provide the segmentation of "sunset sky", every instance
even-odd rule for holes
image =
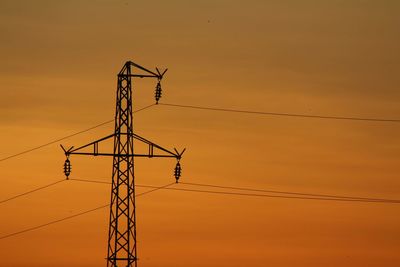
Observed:
[[[273,0],[136,1],[132,0],[46,0],[0,0],[0,159],[86,129],[114,118],[117,74],[128,59],[150,69],[168,68],[163,84],[162,103],[281,113],[392,119],[400,119],[400,1],[392,0]],[[326,201],[199,193],[167,190],[161,190],[137,198],[138,267],[301,267],[340,266],[363,267],[400,266],[400,204]],[[167,148],[187,148],[182,161],[182,182],[197,183],[270,190],[393,199],[400,199],[400,123],[300,118],[199,110],[157,105],[134,115],[134,128],[137,133]],[[108,219],[109,210],[105,208],[76,218],[0,240],[0,267],[85,267],[106,266]],[[110,198],[110,185],[65,181],[40,191],[0,204],[0,237],[107,204]],[[62,169],[65,157],[58,144],[79,146],[112,133],[114,129],[111,123],[96,129],[10,159],[0,161],[0,201],[64,178]],[[137,184],[161,186],[173,182],[174,159],[143,159],[134,162]],[[111,158],[71,156],[72,178],[111,181]],[[134,80],[134,110],[154,103],[155,80]],[[171,188],[219,190],[178,184]]]

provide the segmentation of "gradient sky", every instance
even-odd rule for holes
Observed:
[[[393,0],[369,1],[356,0],[228,1],[217,0],[189,1],[176,0],[166,1],[99,0],[95,1],[0,1],[0,159],[114,118],[116,75],[126,60],[130,60],[149,68],[169,68],[163,83],[163,102],[265,111],[340,116],[400,118],[400,16],[400,2]],[[398,205],[279,199],[204,194],[174,191],[158,191],[137,199],[139,267],[235,267],[342,266],[363,267],[400,266],[400,216]],[[168,148],[188,148],[182,162],[183,172],[182,181],[275,190],[390,198],[400,199],[400,124],[289,118],[203,111],[156,106],[135,115],[135,130],[140,134]],[[25,267],[75,266],[80,267],[105,266],[108,210],[104,209],[67,221],[0,241],[0,266]],[[109,201],[110,186],[67,181],[47,189],[0,205],[0,236],[105,204]],[[62,168],[64,156],[57,143],[45,148],[0,163],[0,200],[63,178]],[[141,159],[136,162],[137,183],[163,185],[173,181],[174,160]],[[72,157],[72,177],[109,181],[112,165],[110,159]],[[134,106],[139,108],[153,103],[154,81],[137,80],[134,86]],[[85,144],[114,131],[111,124],[61,142],[66,145]]]

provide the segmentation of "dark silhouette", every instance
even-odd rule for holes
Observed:
[[[65,175],[68,178],[71,172],[71,167],[69,159],[70,155],[113,156],[112,188],[110,208],[107,262],[107,267],[125,266],[130,267],[137,266],[136,233],[135,183],[134,178],[134,157],[172,157],[177,159],[177,165],[174,172],[176,183],[180,177],[181,169],[179,162],[185,150],[181,152],[168,150],[138,135],[133,133],[132,90],[132,85],[131,80],[136,77],[143,78],[157,78],[157,83],[155,93],[156,105],[161,97],[161,81],[166,71],[161,72],[156,68],[156,73],[149,70],[133,62],[127,61],[118,75],[117,97],[115,119],[115,129],[114,133],[85,145],[76,148],[72,147],[67,149],[61,146],[67,158],[64,168]],[[99,144],[113,137],[114,147],[113,153],[99,152]],[[148,152],[140,154],[134,153],[134,140],[144,143],[148,146]],[[137,70],[141,70],[143,74],[132,73],[132,66]],[[93,149],[88,153],[86,149],[91,147]],[[158,154],[153,152],[158,151]]]

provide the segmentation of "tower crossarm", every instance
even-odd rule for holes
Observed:
[[[159,80],[161,80],[168,69],[165,69],[162,73],[156,66],[156,72],[154,72],[131,61],[127,61],[125,65],[125,68],[122,69],[118,75],[119,76],[130,77],[149,78],[156,78]],[[129,74],[125,72],[126,65],[132,66],[145,72],[145,74],[133,73],[129,73]]]
[[[103,156],[125,156],[150,157],[148,158],[157,157],[166,157],[175,158],[179,161],[186,149],[184,149],[180,152],[174,148],[174,151],[169,150],[142,137],[138,135],[133,133],[131,137],[139,141],[148,145],[148,153],[139,153],[127,154],[125,153],[120,155],[113,153],[99,152],[99,143],[100,143],[114,137],[116,134],[112,134],[89,143],[81,146],[77,148],[72,147],[69,149],[65,149],[64,146],[60,145],[64,152],[67,157],[73,154],[76,155],[80,155]],[[94,149],[91,151],[85,151],[85,149],[89,148],[91,147]],[[155,151],[159,150],[160,152],[164,152],[163,154],[155,152]],[[122,134],[126,136],[126,133]]]

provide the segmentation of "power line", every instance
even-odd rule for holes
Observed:
[[[202,106],[189,105],[185,105],[169,103],[159,103],[159,105],[174,107],[185,108],[214,111],[227,112],[243,113],[250,114],[262,115],[273,116],[283,116],[287,117],[308,118],[319,119],[342,120],[361,121],[378,122],[382,122],[399,123],[400,119],[393,119],[373,118],[363,117],[341,116],[337,116],[315,115],[304,114],[292,113],[284,113],[272,112],[256,111],[244,110],[234,109],[222,108]]]
[[[111,184],[111,182],[104,181],[98,180],[87,179],[75,178],[70,178],[67,180],[74,181],[85,182],[90,183],[107,184]],[[150,188],[163,189],[156,186],[151,185],[135,184],[135,187]],[[176,183],[172,183],[167,186],[169,186]]]
[[[45,147],[58,142],[72,137],[89,131],[97,128],[112,122],[114,122],[114,119],[113,119],[101,123],[91,127],[72,134],[65,136],[60,138],[41,145],[25,150],[9,156],[0,159],[0,162],[19,156],[28,153]],[[133,113],[137,113],[151,107],[155,105],[156,104],[152,104],[147,106],[146,106],[135,111]]]
[[[400,119],[392,119],[374,118],[350,117],[314,115],[303,114],[289,113],[266,112],[262,111],[254,111],[234,109],[221,108],[201,106],[187,105],[176,104],[168,103],[157,103],[161,105],[173,107],[188,108],[201,110],[205,110],[226,112],[230,112],[252,114],[262,115],[294,117],[305,118],[323,119],[342,120],[364,121],[377,122],[384,122],[399,123]],[[27,150],[5,157],[0,159],[0,162],[34,151],[58,142],[89,131],[107,124],[112,122],[115,120],[109,120],[99,124],[78,132],[63,137]],[[156,104],[152,104],[142,108],[133,112],[136,113],[151,107]]]
[[[159,187],[147,185],[136,185],[140,187],[154,188],[150,190],[136,195],[138,197],[161,189],[192,192],[203,193],[215,194],[234,195],[247,196],[258,197],[279,198],[290,199],[311,200],[330,201],[353,202],[387,203],[396,204],[400,204],[400,200],[379,200],[381,201],[374,200],[342,198],[332,198],[316,197],[294,196],[271,195],[261,194],[253,194],[247,193],[227,192],[217,191],[192,189],[182,188],[170,188],[168,187],[176,183],[172,183]],[[77,217],[96,211],[109,206],[109,204],[107,204],[85,211],[69,216],[36,226],[32,227],[6,235],[0,237],[0,240],[45,227],[54,224]],[[97,183],[103,183],[110,184],[107,182],[86,180],[84,179],[71,179],[71,180],[88,182]],[[241,190],[249,190],[247,189],[240,189]],[[235,188],[237,191],[239,188]],[[201,184],[196,184],[202,186]],[[210,185],[203,185],[208,186]]]
[[[262,194],[246,193],[216,191],[206,190],[202,190],[182,188],[172,188],[168,187],[176,183],[171,183],[160,187],[148,185],[135,185],[139,187],[143,187],[152,188],[152,189],[136,195],[138,197],[161,189],[168,190],[181,191],[202,193],[215,194],[231,195],[244,196],[259,197],[278,198],[288,199],[311,200],[327,201],[344,202],[353,202],[376,203],[396,204],[400,204],[400,200],[382,199],[354,198],[348,197],[343,198],[321,197],[312,197],[313,194],[310,194],[310,197],[302,196],[295,196],[273,195]],[[107,204],[85,211],[40,225],[9,234],[0,237],[0,240],[48,226],[54,224],[77,217],[110,206]],[[94,180],[77,179],[71,179],[69,180],[76,181],[106,184],[111,184],[108,182]],[[253,189],[245,188],[235,187],[234,186],[235,190],[239,190],[260,191],[257,189]],[[217,185],[198,184],[192,183],[190,185],[207,186],[211,186],[216,187]],[[225,188],[229,188],[233,189],[233,187],[225,187]],[[225,186],[217,186],[222,188]],[[294,193],[292,192],[285,192],[288,193]]]
[[[7,202],[20,197],[36,192],[47,188],[67,180],[63,179],[52,183],[42,186],[26,192],[22,193],[19,194],[14,196],[0,201],[0,204]]]
[[[162,189],[166,189],[170,186],[175,184],[175,182],[173,182],[171,183],[160,187],[152,186],[150,187],[154,189],[146,191],[142,193],[141,193],[134,195],[137,197],[150,193],[151,193],[158,190]],[[151,186],[146,186],[149,187]],[[142,187],[144,187],[143,185]]]
[[[211,184],[190,183],[186,182],[180,182],[180,184],[183,184],[196,186],[209,187],[216,188],[229,189],[245,191],[250,191],[261,192],[272,193],[283,194],[294,195],[307,196],[318,197],[335,198],[352,199],[356,199],[374,201],[399,201],[400,203],[400,200],[387,199],[379,198],[372,198],[353,196],[334,195],[328,194],[324,194],[304,193],[302,192],[284,191],[271,190],[257,189],[238,187],[226,186]]]
[[[278,195],[256,194],[247,193],[227,192],[218,191],[204,190],[191,189],[181,188],[165,188],[168,190],[186,191],[191,192],[205,193],[216,194],[233,195],[246,196],[257,197],[278,198],[289,199],[312,200],[330,201],[349,202],[356,202],[375,203],[398,204],[400,204],[400,200],[388,200],[384,201],[370,200],[356,199],[334,198],[314,197],[290,196]]]
[[[258,194],[250,193],[229,192],[223,191],[218,191],[204,190],[181,188],[164,188],[167,190],[183,191],[192,192],[204,193],[217,194],[234,195],[241,196],[258,197],[279,198],[293,199],[312,200],[334,201],[351,202],[379,203],[400,204],[400,200],[394,199],[367,198],[346,196],[316,194],[299,193],[299,192],[278,191],[268,190],[254,189],[235,187],[215,185],[204,184],[194,183],[185,183],[181,182],[178,184],[186,184],[194,186],[219,187],[218,188],[241,190],[248,191],[269,192],[267,193],[281,194],[279,195]],[[87,182],[91,183],[110,184],[110,182],[96,180],[78,179],[72,178],[69,180],[76,181]],[[154,188],[158,188],[150,185],[142,185],[137,184],[136,187]],[[296,195],[298,196],[287,196],[288,195]]]
[[[109,204],[101,206],[82,212],[69,216],[46,223],[36,226],[32,227],[22,230],[5,235],[1,236],[0,239],[5,239],[14,236],[24,233],[32,231],[38,229],[54,224],[67,220],[83,215],[89,213],[96,211],[109,206]]]
[[[66,181],[69,181],[64,178],[62,179],[57,181],[28,191],[15,195],[6,199],[0,201],[0,204],[10,201],[29,194],[48,188],[53,186],[59,183]],[[98,181],[93,180],[77,179],[69,179],[78,181],[95,183],[110,184],[112,183],[108,182]],[[134,185],[138,187],[150,188],[163,189],[158,187],[146,185]],[[148,193],[156,190],[145,191]],[[168,184],[168,186],[169,186],[175,183],[170,183],[172,184]],[[143,193],[136,195],[139,196],[143,194]]]
[[[105,205],[99,206],[95,208],[88,210],[72,215],[59,219],[55,220],[39,225],[15,232],[6,235],[0,236],[0,240],[4,239],[24,233],[39,229],[48,226],[68,220],[74,218],[93,212],[104,208],[109,207],[110,203]],[[169,186],[170,186],[175,183],[171,183],[166,185],[138,194],[136,194],[136,197],[138,197],[151,193],[160,189],[164,189]]]
[[[91,183],[106,184],[111,184],[111,182],[96,180],[92,180],[77,178],[69,178],[70,181],[77,181]],[[136,183],[135,186],[138,186]]]
[[[0,162],[3,161],[22,155],[28,153],[42,148],[58,142],[72,137],[83,133],[99,127],[107,124],[113,121],[114,120],[108,120],[110,121],[106,121],[94,126],[78,132],[60,138],[49,142],[30,149],[11,155],[4,158],[0,159]]]

